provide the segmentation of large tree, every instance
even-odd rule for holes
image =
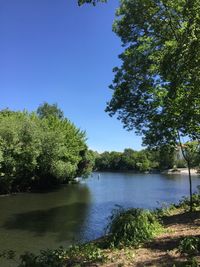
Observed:
[[[181,137],[186,137],[192,140],[196,139],[200,139],[200,30],[200,4],[199,0],[121,0],[120,6],[116,13],[117,17],[114,23],[113,28],[114,32],[120,37],[125,51],[119,56],[122,61],[122,66],[114,68],[115,77],[111,86],[113,93],[112,100],[108,103],[106,111],[112,116],[117,113],[118,119],[122,121],[125,127],[129,130],[135,129],[136,131],[144,136],[144,143],[151,146],[157,146],[169,144],[173,146],[178,143],[182,144]],[[190,160],[185,153],[184,155],[190,171]],[[190,194],[192,191],[191,176],[189,174],[190,184]]]

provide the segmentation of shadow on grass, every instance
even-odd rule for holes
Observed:
[[[164,225],[169,226],[173,224],[192,224],[198,226],[200,226],[200,211],[195,211],[193,212],[187,212],[180,214],[173,215],[164,217],[162,218]]]
[[[135,267],[145,267],[149,266],[154,267],[173,267],[171,266],[178,267],[188,267],[187,263],[188,264],[189,264],[188,260],[181,258],[183,259],[175,259],[174,257],[167,254],[166,255],[158,257],[158,258],[144,261],[136,263]],[[191,266],[190,264],[189,266]]]
[[[192,236],[183,230],[187,228],[192,231],[193,228],[193,233],[196,237],[200,237],[200,211],[194,211],[196,212],[188,213],[190,212],[169,216],[164,217],[163,220],[164,225],[168,227],[173,225],[178,228],[178,232],[176,236],[170,234],[166,236],[161,237],[152,241],[148,243],[143,246],[148,249],[150,254],[152,253],[151,257],[147,259],[141,259],[135,266],[139,267],[146,266],[172,266],[174,265],[178,267],[180,266],[182,267],[187,265],[186,257],[182,256],[178,254],[174,255],[175,251],[174,249],[178,248],[181,240],[186,237]],[[167,252],[174,250],[173,254]]]

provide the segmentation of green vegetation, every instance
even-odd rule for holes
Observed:
[[[125,128],[129,130],[134,130],[139,134],[143,135],[143,143],[151,147],[160,147],[167,145],[173,146],[180,145],[181,149],[188,171],[190,198],[190,210],[193,210],[191,168],[192,164],[190,154],[190,146],[184,147],[181,139],[185,137],[191,141],[195,141],[200,139],[200,116],[199,112],[200,106],[200,92],[199,88],[200,78],[200,25],[199,21],[200,5],[199,0],[193,0],[189,1],[183,0],[176,1],[166,0],[121,0],[120,5],[116,13],[116,19],[113,25],[113,30],[121,40],[124,50],[119,56],[122,62],[121,66],[113,69],[115,76],[112,84],[110,87],[113,91],[113,95],[106,109],[110,116],[117,115],[117,118],[122,121]],[[100,0],[79,0],[79,4],[89,3],[106,2]]]
[[[78,3],[80,6],[86,3],[96,5],[96,3],[101,2],[107,2],[107,0],[78,0]]]
[[[198,191],[198,192],[192,195],[193,203],[193,208],[194,210],[198,210],[200,207],[200,186],[197,187]],[[188,210],[190,206],[190,198],[186,197],[182,197],[184,198],[176,205],[176,208],[183,208],[184,210]]]
[[[77,176],[86,175],[92,170],[91,152],[87,149],[85,133],[83,132],[67,119],[63,117],[62,112],[58,109],[56,105],[49,105],[46,103],[38,108],[38,113],[18,112],[11,111],[6,109],[0,112],[0,194],[39,189],[46,189],[53,186],[68,182]]]
[[[149,241],[159,233],[162,231],[162,227],[154,213],[146,210],[138,209],[131,209],[126,211],[122,209],[114,210],[114,211],[110,219],[110,222],[108,226],[108,233],[110,234],[109,239],[109,244],[114,247],[121,247],[127,246],[138,247],[148,241]]]
[[[178,247],[178,251],[183,255],[187,256],[187,260],[188,259],[186,263],[182,263],[182,265],[175,265],[174,267],[182,266],[183,267],[198,267],[199,265],[199,264],[194,256],[199,255],[200,253],[200,237],[196,236],[192,236],[194,237],[186,237],[180,241],[180,243]]]
[[[61,247],[59,249],[51,250],[49,249],[40,251],[39,256],[29,252],[22,254],[18,260],[13,251],[5,251],[0,254],[0,257],[17,262],[17,267],[58,267],[71,266],[69,267],[87,266],[93,263],[101,263],[105,262],[106,258],[103,254],[103,251],[94,244],[85,244],[81,245],[77,245],[73,246],[66,250]]]
[[[114,152],[116,151],[109,152],[105,152],[98,154],[97,152],[93,153],[95,160],[95,169],[101,171],[131,171],[142,172],[156,170],[163,170],[170,169],[176,167],[186,167],[186,162],[183,158],[179,159],[176,155],[178,153],[173,146],[166,145],[156,149],[146,149],[139,151],[135,151],[132,149],[126,149],[122,152]],[[193,152],[187,152],[187,155],[191,155],[190,156],[191,167],[199,169],[200,163],[200,155],[199,146],[194,146],[196,150]],[[184,145],[188,147],[193,146],[194,142],[192,143],[187,143]],[[185,151],[186,154],[186,148]]]
[[[187,237],[182,240],[181,240],[178,250],[179,248],[180,253],[186,254],[190,256],[196,255],[200,253],[200,237]]]
[[[200,134],[199,120],[200,94],[199,87],[200,55],[199,51],[200,33],[199,15],[200,3],[198,0],[187,1],[183,0],[177,1],[165,0],[121,0],[120,5],[116,13],[116,19],[113,25],[113,31],[118,35],[122,42],[124,49],[123,53],[119,56],[122,62],[121,66],[114,68],[115,77],[111,86],[113,93],[112,99],[108,104],[106,111],[112,116],[116,114],[126,128],[130,130],[135,129],[140,134],[144,135],[144,143],[151,146],[159,146],[165,144],[169,144],[174,145],[181,142],[181,137],[186,136],[192,140],[199,140]]]
[[[182,138],[186,137],[189,141],[200,140],[200,117],[199,113],[200,105],[200,92],[199,88],[200,78],[199,74],[200,70],[200,25],[199,20],[200,4],[199,0],[193,0],[189,1],[183,0],[176,1],[166,0],[121,0],[120,5],[116,12],[116,19],[113,25],[113,31],[120,37],[124,50],[119,56],[122,62],[121,66],[113,69],[115,76],[112,84],[110,87],[113,91],[112,98],[108,104],[106,110],[110,116],[117,115],[117,118],[122,121],[124,128],[131,130],[135,130],[137,134],[143,135],[143,143],[151,147],[158,148],[167,145],[175,147],[179,144],[189,172],[190,210],[192,211],[193,205],[192,196],[191,159],[185,151],[185,147],[182,144]],[[100,0],[78,0],[79,4],[89,3],[106,2]]]
[[[162,208],[158,208],[154,211],[157,216],[157,217],[162,218],[163,216],[167,216],[172,215],[175,211],[175,213],[178,211],[184,212],[188,212],[190,209],[190,197],[184,197],[176,204],[171,204],[168,206],[163,206]],[[197,192],[192,195],[193,201],[193,211],[199,211],[200,209],[200,186],[197,187]]]
[[[51,105],[46,102],[45,102],[39,106],[37,110],[37,113],[38,117],[42,119],[43,118],[47,118],[53,116],[53,117],[57,117],[59,119],[64,119],[64,114],[62,110],[58,108],[57,104],[53,104]]]
[[[95,168],[98,170],[102,171],[102,170],[106,171],[110,170],[119,171],[125,171],[129,170],[138,171],[148,171],[157,167],[158,163],[153,160],[151,156],[153,155],[148,151],[144,150],[138,152],[131,149],[125,149],[123,153],[119,152],[105,152],[96,156],[95,164]]]

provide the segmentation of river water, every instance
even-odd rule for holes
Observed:
[[[76,242],[82,242],[97,238],[102,235],[107,224],[110,213],[118,205],[125,207],[130,207],[153,208],[161,206],[162,203],[169,203],[176,202],[183,196],[188,194],[188,176],[180,175],[144,174],[120,173],[106,173],[95,173],[89,178],[78,184],[64,186],[57,190],[46,193],[28,193],[18,194],[14,196],[0,197],[0,250],[5,249],[13,249],[20,253],[30,250],[35,252],[44,248],[55,248],[61,245],[65,247]],[[193,188],[200,184],[200,177],[193,175]]]

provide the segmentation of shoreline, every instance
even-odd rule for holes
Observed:
[[[189,175],[189,172],[187,168],[177,168],[175,169],[169,169],[161,172],[161,174],[171,174],[169,175],[173,174],[178,175],[176,174],[183,175]],[[197,169],[193,169],[195,168],[191,169],[191,175],[199,176],[200,174],[200,173],[197,172]]]
[[[75,250],[75,254],[71,254],[74,258],[66,261],[66,266],[76,267],[77,266],[84,267],[82,266],[111,267],[135,267],[152,266],[159,267],[186,266],[191,267],[194,265],[187,265],[189,258],[187,254],[181,254],[178,248],[181,241],[185,238],[200,238],[200,211],[199,209],[191,213],[181,208],[177,208],[168,210],[169,214],[162,215],[161,219],[163,227],[163,231],[155,237],[136,248],[129,246],[124,246],[120,248],[114,248],[105,246],[108,236],[109,235],[105,235],[93,240],[81,244],[77,244],[76,248],[81,247],[86,249]],[[200,261],[200,255],[198,253],[193,256],[199,267]],[[99,253],[99,254],[92,259],[91,253]],[[63,255],[61,251],[59,258],[62,259]],[[90,247],[91,244],[95,247]],[[50,259],[53,256],[49,255]],[[40,255],[39,253],[34,255]]]
[[[102,171],[96,170],[91,173],[91,177],[93,177],[93,173],[94,174],[100,173],[98,174],[105,173],[128,173],[137,175],[138,174],[147,174],[145,175],[154,174],[181,175],[188,175],[188,169],[186,168],[177,168],[175,169],[169,169],[162,171],[157,170],[142,172],[137,172],[129,170],[124,171],[120,170],[121,171],[110,170]],[[80,181],[76,181],[77,180],[64,184],[56,185],[55,187],[51,187],[47,189],[37,189],[24,191],[20,191],[0,194],[0,198],[8,197],[12,196],[16,196],[20,194],[32,193],[41,194],[54,191],[64,186],[70,185],[74,185],[79,184]],[[200,173],[197,172],[197,169],[193,169],[195,168],[191,169],[191,175],[194,176],[200,176]]]
[[[140,247],[135,249],[126,247],[120,250],[113,250],[111,249],[105,250],[105,253],[108,257],[108,262],[104,264],[97,264],[98,267],[110,267],[121,266],[128,267],[151,266],[164,267],[179,266],[185,266],[188,259],[186,255],[182,255],[178,250],[179,243],[186,237],[200,237],[200,230],[199,226],[200,222],[199,211],[193,212],[192,215],[187,212],[179,211],[178,210],[167,216],[163,217],[164,232],[160,234],[151,241],[146,243]],[[200,263],[200,255],[196,255],[195,257],[199,265]]]

